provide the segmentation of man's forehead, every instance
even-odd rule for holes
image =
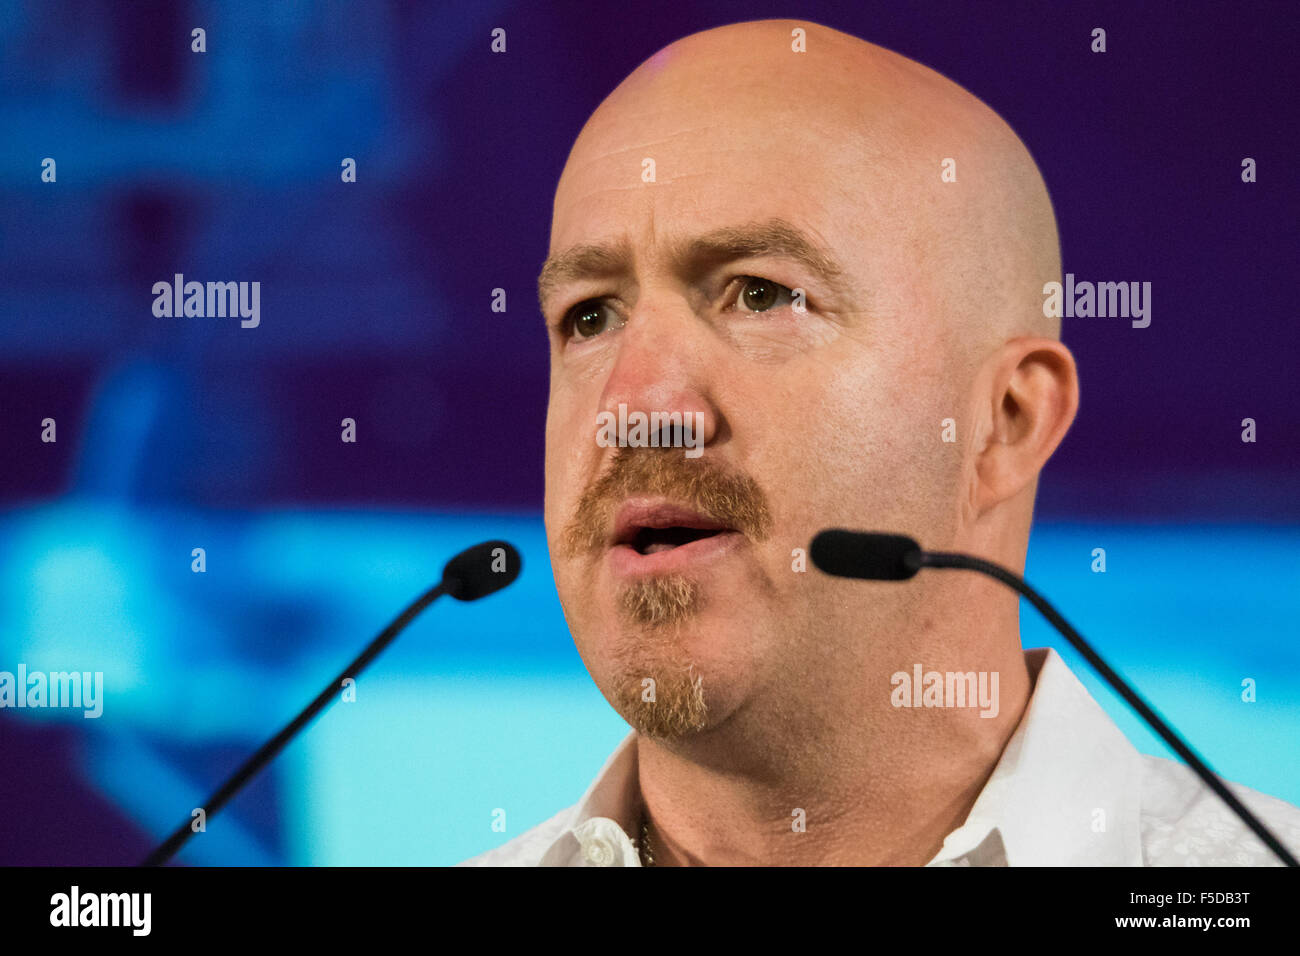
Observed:
[[[587,207],[593,199],[608,201],[620,198],[619,194],[656,187],[661,191],[680,189],[700,193],[722,190],[737,194],[756,187],[772,190],[815,179],[823,170],[845,168],[876,149],[865,141],[871,130],[856,116],[820,107],[815,111],[770,97],[761,108],[734,100],[721,91],[707,104],[662,102],[652,109],[641,103],[601,108],[605,112],[619,111],[616,117],[583,129],[566,163],[556,191],[554,217],[557,228],[575,207]]]
[[[638,142],[629,147],[573,153],[556,195],[548,261],[541,285],[572,270],[560,268],[580,259],[587,267],[616,266],[627,260],[661,257],[677,262],[729,251],[741,255],[784,255],[805,260],[830,274],[836,250],[844,245],[846,221],[870,219],[872,202],[861,198],[847,202],[864,178],[851,175],[823,144],[819,150],[797,131],[774,142],[720,125]]]
[[[822,239],[822,245],[836,250],[893,229],[901,211],[916,206],[907,193],[932,188],[921,183],[918,143],[894,140],[887,152],[876,139],[881,127],[843,110],[782,112],[773,101],[766,110],[733,109],[720,97],[710,108],[629,112],[613,122],[603,120],[583,132],[570,155],[555,195],[548,255],[556,256],[577,245],[622,243],[645,251],[654,246],[676,249],[699,233],[776,218]]]

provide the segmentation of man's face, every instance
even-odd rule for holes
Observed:
[[[600,690],[631,725],[654,736],[673,739],[719,726],[745,708],[835,700],[863,683],[862,665],[898,670],[891,641],[913,616],[916,592],[889,584],[851,584],[823,576],[803,557],[815,532],[832,525],[905,532],[931,543],[948,541],[956,519],[961,446],[940,442],[943,418],[960,418],[949,331],[932,287],[933,249],[922,222],[918,159],[860,132],[870,119],[849,85],[798,93],[810,75],[793,60],[794,77],[740,67],[705,77],[688,68],[632,80],[605,103],[579,139],[557,190],[549,256],[570,266],[548,272],[543,304],[552,347],[547,433],[545,518],[557,589],[577,647]],[[680,412],[703,423],[703,454],[689,458],[686,448],[610,448],[597,443],[599,413],[620,413]],[[572,255],[588,246],[604,247],[604,254]]]

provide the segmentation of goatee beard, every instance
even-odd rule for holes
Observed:
[[[650,667],[630,667],[618,674],[614,681],[613,706],[635,731],[650,738],[671,741],[683,739],[706,728],[708,721],[708,708],[704,697],[702,676],[696,672],[693,663],[666,662]]]

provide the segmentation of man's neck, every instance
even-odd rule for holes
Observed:
[[[1000,706],[996,717],[982,718],[976,708],[848,708],[849,719],[832,723],[815,720],[804,728],[788,717],[773,732],[771,719],[730,721],[724,728],[671,744],[642,737],[637,738],[639,784],[656,865],[924,865],[939,851],[946,836],[964,822],[1019,723],[1033,688],[1020,648],[998,665]]]

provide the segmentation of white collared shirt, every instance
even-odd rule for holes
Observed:
[[[1025,652],[1027,666],[1036,679],[1025,713],[963,824],[948,835],[929,866],[1245,866],[1282,864],[1191,769],[1179,762],[1138,752],[1052,648],[1041,648]],[[640,815],[635,732],[620,743],[578,803],[497,848],[459,864],[466,866],[641,866],[639,855],[629,835]],[[1237,784],[1227,784],[1238,797],[1293,854],[1300,854],[1300,809]]]

